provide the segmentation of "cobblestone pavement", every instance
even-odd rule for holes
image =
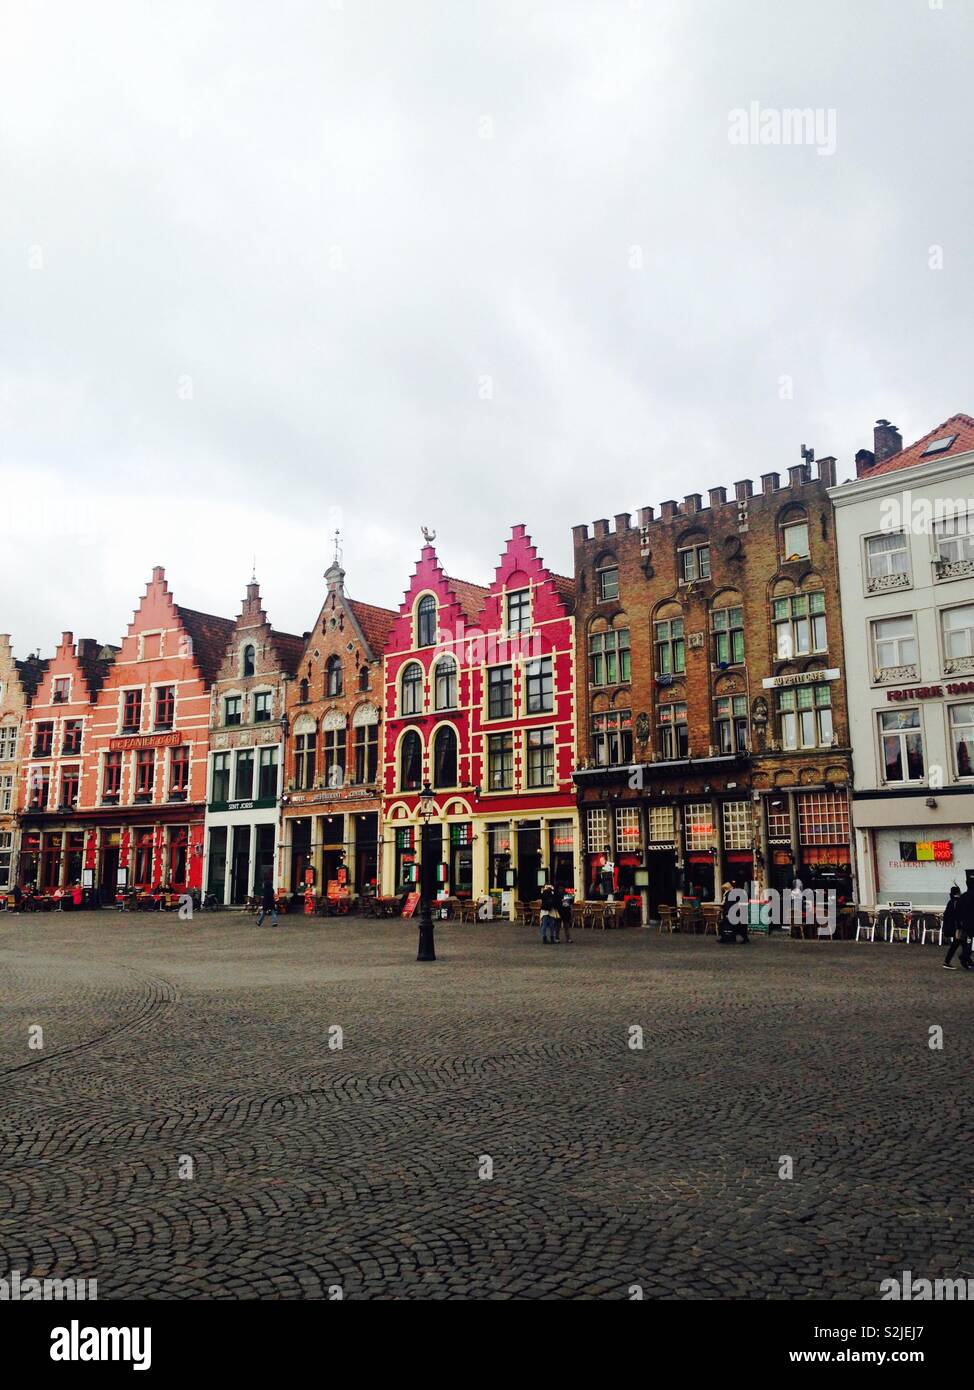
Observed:
[[[439,926],[435,966],[415,963],[415,924],[285,919],[276,931],[231,913],[196,920],[108,913],[0,919],[0,1265],[34,1276],[97,1277],[99,1297],[321,1297],[340,1285],[345,1297],[623,1297],[637,1283],[648,1297],[877,1298],[879,1281],[908,1268],[918,1277],[972,1277],[969,1092],[974,978],[941,970],[941,952],[929,947],[755,940],[748,948],[644,932],[578,933],[573,945],[541,946],[534,932],[506,925]],[[43,1051],[27,1045],[34,1024],[43,1026]],[[629,1046],[631,1025],[644,1029],[642,1051]],[[343,1049],[329,1048],[330,1026],[343,1029]],[[943,1027],[943,1051],[928,1046],[933,1026]],[[182,1155],[194,1159],[195,1177],[180,1178]],[[779,1177],[784,1155],[793,1160],[793,1178]]]

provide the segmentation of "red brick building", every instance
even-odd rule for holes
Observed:
[[[286,779],[282,805],[282,860],[278,886],[291,892],[302,892],[310,884],[319,896],[341,883],[351,891],[370,893],[379,887],[381,794],[380,769],[383,650],[396,617],[392,611],[352,599],[345,591],[345,572],[337,558],[326,572],[327,593],[312,632],[305,634],[295,676],[287,686],[285,746]]]
[[[849,813],[850,756],[833,516],[827,489],[834,481],[834,459],[822,459],[814,480],[806,463],[791,468],[786,486],[770,472],[756,495],[750,481],[739,482],[730,501],[724,488],[711,489],[706,507],[698,493],[641,511],[636,526],[628,514],[574,528],[578,644],[587,657],[578,664],[577,696],[579,768],[576,774],[585,846],[586,886],[592,895],[607,890],[606,868],[616,892],[634,885],[636,868],[649,868],[650,910],[690,892],[713,901],[725,880],[789,886],[797,873],[805,882],[824,872],[848,875],[851,856]]]
[[[574,689],[573,582],[546,569],[522,524],[514,528],[490,588],[446,576],[431,543],[425,545],[388,642],[385,666],[384,842],[386,861],[383,880],[399,891],[420,850],[419,792],[427,778],[435,794],[436,860],[445,867],[443,889],[455,894],[479,896],[511,887],[534,899],[542,874],[568,886],[575,882],[577,859],[575,798],[572,777],[574,761]]]
[[[31,751],[26,767],[28,809],[24,817],[24,835],[39,835],[38,861],[22,854],[21,879],[36,861],[40,884],[50,883],[56,852],[66,856],[61,872],[72,880],[80,862],[104,901],[112,900],[119,883],[135,889],[167,886],[176,891],[201,888],[211,686],[226,650],[234,622],[176,605],[169,591],[162,567],[156,567],[120,648],[73,650],[69,633],[52,662],[31,709]],[[60,847],[44,836],[62,835]],[[70,753],[63,745],[70,731]]]

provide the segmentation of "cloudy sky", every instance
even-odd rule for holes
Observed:
[[[117,641],[155,563],[164,564],[178,602],[234,616],[254,558],[272,621],[300,633],[317,615],[335,524],[341,524],[349,591],[364,600],[397,606],[428,525],[448,572],[485,581],[512,523],[525,521],[549,564],[571,570],[571,525],[790,465],[804,443],[838,457],[840,479],[882,415],[912,439],[973,402],[971,328],[974,176],[968,87],[974,24],[973,0],[364,0],[84,0],[0,0],[0,622],[19,650],[51,649],[62,629]],[[732,111],[814,108],[835,140],[792,145],[732,143]]]

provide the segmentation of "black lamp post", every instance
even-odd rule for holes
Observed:
[[[419,815],[422,821],[421,842],[421,863],[419,940],[417,962],[435,961],[434,936],[434,927],[431,912],[431,876],[433,869],[430,847],[429,827],[435,808],[433,794],[427,779],[419,796]]]

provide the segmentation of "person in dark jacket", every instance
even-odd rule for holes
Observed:
[[[560,920],[560,924],[564,932],[564,939],[566,943],[572,943],[571,930],[573,912],[574,896],[571,891],[563,890],[556,894],[558,901],[558,916]]]
[[[269,911],[272,915],[271,926],[276,927],[278,923],[277,903],[272,881],[268,878],[263,882],[261,908],[256,925],[261,926],[265,916]]]
[[[550,884],[545,884],[541,895],[540,906],[541,944],[554,944],[557,940],[558,919],[557,914],[557,901],[555,892]]]
[[[959,886],[955,885],[950,888],[950,895],[943,914],[943,930],[950,944],[943,964],[946,969],[956,968],[952,963],[953,956],[960,947],[961,953],[960,961],[963,969],[971,970],[972,937],[974,933],[974,900],[970,889],[962,895]]]

